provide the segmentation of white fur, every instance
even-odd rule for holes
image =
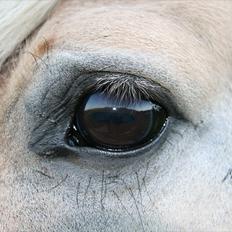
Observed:
[[[54,7],[59,0],[41,0],[43,1],[35,0],[1,0],[0,3],[0,69],[5,60],[9,57],[17,46],[40,24],[45,20],[48,14]]]

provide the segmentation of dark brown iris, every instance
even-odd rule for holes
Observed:
[[[126,100],[118,101],[101,92],[94,92],[85,96],[79,106],[74,121],[75,126],[85,141],[89,146],[107,149],[114,149],[118,150],[129,149],[133,149],[142,146],[150,141],[154,140],[157,137],[164,126],[167,116],[166,111],[159,105],[150,101],[144,100],[138,100],[132,103]]]

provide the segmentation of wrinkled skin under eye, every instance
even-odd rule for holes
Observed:
[[[76,139],[84,141],[88,146],[106,150],[116,150],[121,151],[128,150],[132,150],[143,146],[157,138],[164,127],[167,119],[167,114],[164,108],[159,105],[148,100],[143,100],[129,101],[128,99],[118,100],[112,96],[108,97],[106,93],[100,92],[91,92],[82,97],[82,99],[79,104],[74,118],[73,127],[72,125],[73,130],[71,134],[72,141]],[[78,134],[80,135],[78,139]]]

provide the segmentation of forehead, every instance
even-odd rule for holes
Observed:
[[[217,27],[216,23],[225,21],[225,27],[220,29],[228,32],[227,21],[227,16],[223,9],[232,5],[225,2],[211,1],[214,3],[195,1],[151,1],[147,0],[135,1],[130,0],[126,1],[85,1],[77,0],[75,1],[62,1],[53,14],[51,18],[46,24],[44,31],[58,43],[66,44],[72,44],[72,47],[80,45],[83,46],[89,43],[94,46],[106,46],[138,49],[149,51],[166,50],[170,51],[176,49],[182,50],[183,46],[189,50],[190,46],[202,46],[209,47],[209,43],[205,43],[210,35],[213,43],[216,36],[211,29]]]
[[[141,51],[155,52],[162,50],[173,50],[175,45],[176,49],[186,44],[186,41],[192,40],[192,34],[184,32],[182,27],[171,18],[165,7],[171,8],[172,2],[161,3],[163,2],[137,1],[132,1],[120,2],[110,1],[106,3],[102,1],[88,1],[84,4],[80,1],[65,1],[57,8],[50,21],[44,26],[44,31],[47,35],[56,45],[74,48],[87,46],[92,47],[105,47],[131,49]]]

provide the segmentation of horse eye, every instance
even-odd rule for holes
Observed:
[[[74,141],[71,145],[84,144],[87,146],[105,150],[122,151],[131,150],[142,147],[158,138],[166,123],[167,117],[167,113],[165,109],[157,103],[143,99],[137,100],[132,102],[127,99],[121,100],[117,100],[116,97],[110,96],[103,92],[91,92],[83,96],[79,102],[74,118],[71,132],[69,134],[69,141]]]

